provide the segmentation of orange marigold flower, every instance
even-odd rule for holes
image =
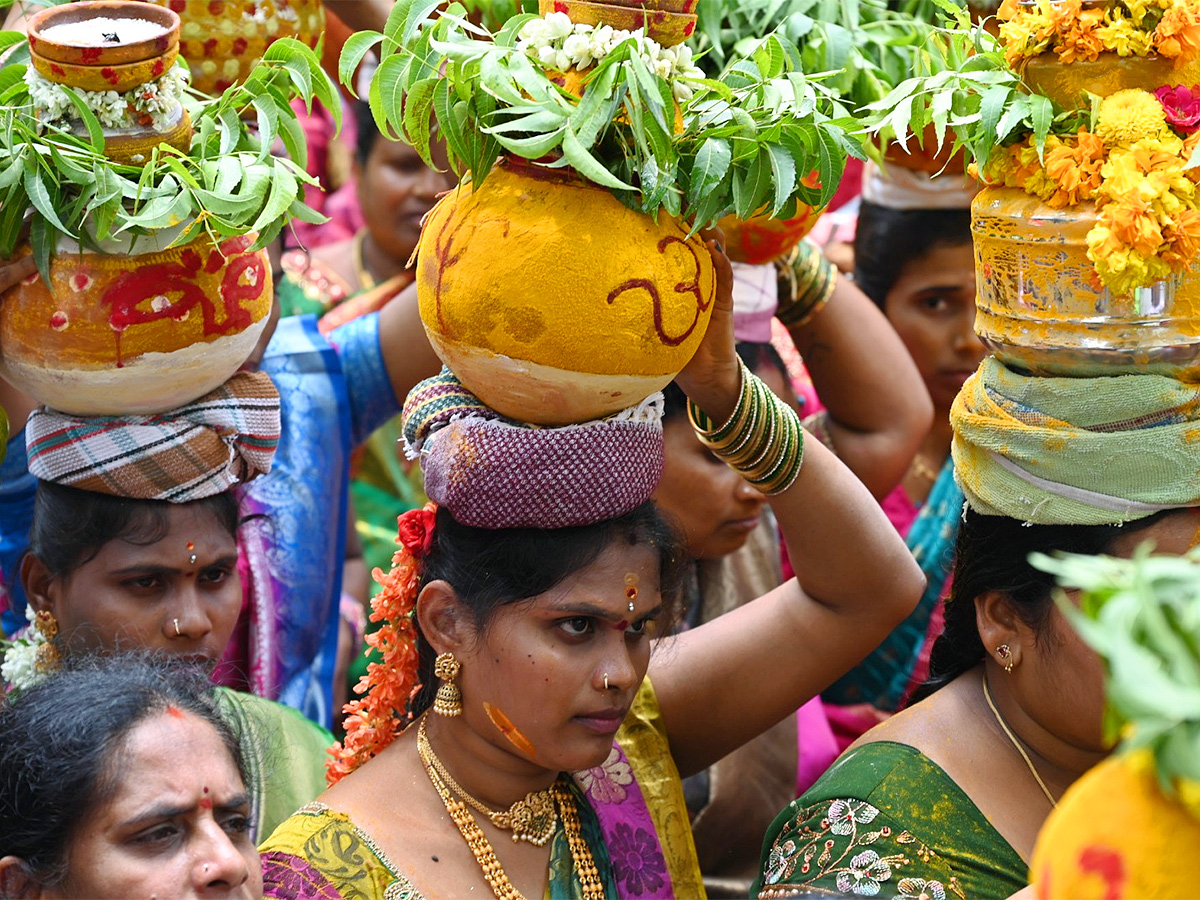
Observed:
[[[1189,208],[1178,213],[1164,230],[1164,237],[1168,245],[1167,249],[1160,255],[1161,259],[1177,271],[1190,266],[1200,252],[1200,210]]]
[[[1181,68],[1194,59],[1200,52],[1200,13],[1193,5],[1185,0],[1175,0],[1163,15],[1154,32],[1155,48],[1160,55],[1173,59],[1175,68]]]
[[[1160,224],[1152,211],[1149,204],[1137,201],[1123,200],[1124,201],[1105,204],[1100,212],[1099,221],[1108,224],[1115,238],[1124,245],[1143,257],[1153,257],[1164,243]]]
[[[1045,171],[1048,178],[1057,185],[1058,190],[1047,202],[1052,206],[1061,207],[1092,199],[1101,185],[1101,171],[1105,157],[1104,144],[1082,127],[1074,141],[1061,141],[1052,137],[1048,139],[1045,157]]]
[[[407,548],[411,547],[423,554],[431,544],[435,504],[429,503],[421,510],[400,517],[399,524],[403,539],[393,557],[391,570],[387,574],[376,568],[372,574],[382,588],[372,601],[371,621],[382,623],[381,627],[366,638],[367,643],[378,651],[382,661],[369,663],[366,673],[353,690],[362,697],[350,701],[344,706],[346,734],[345,741],[332,745],[326,779],[330,786],[380,752],[396,738],[406,721],[406,708],[419,689],[416,632],[411,618],[419,587],[419,562]]]

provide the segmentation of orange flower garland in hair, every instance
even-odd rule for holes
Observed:
[[[385,574],[377,567],[371,575],[383,588],[372,600],[371,621],[382,623],[379,629],[366,637],[366,642],[380,653],[383,661],[369,663],[367,672],[353,690],[362,697],[346,704],[343,710],[347,715],[345,740],[334,744],[329,752],[332,758],[327,765],[327,782],[332,785],[377,754],[392,742],[411,718],[407,710],[411,700],[419,690],[416,630],[412,618],[418,593],[421,561],[432,546],[437,505],[429,502],[421,509],[410,510],[398,518],[398,548],[393,557],[391,571]]]

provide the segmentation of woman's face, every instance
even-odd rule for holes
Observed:
[[[741,548],[758,525],[766,498],[699,442],[686,416],[676,416],[664,422],[664,473],[654,496],[655,503],[684,537],[689,555],[696,559],[714,559],[730,554]]]
[[[886,316],[900,337],[917,366],[936,407],[940,410],[948,410],[967,377],[974,373],[986,352],[974,329],[976,283],[972,245],[968,242],[956,245],[939,245],[904,266],[885,299]]]
[[[48,895],[65,898],[157,898],[259,898],[262,894],[261,866],[251,835],[249,799],[231,754],[212,725],[191,714],[172,707],[136,725],[111,759],[117,781],[112,792],[79,825],[67,851],[68,873],[62,886]]]
[[[614,543],[593,562],[552,589],[527,601],[498,608],[482,636],[464,653],[458,654],[463,666],[459,681],[463,696],[464,717],[472,729],[494,745],[554,771],[577,771],[602,765],[611,750],[613,737],[624,719],[647,670],[654,623],[661,610],[658,551],[648,546]]]
[[[360,175],[358,191],[363,218],[373,240],[382,251],[402,265],[407,262],[419,240],[421,219],[435,203],[439,194],[453,188],[458,180],[448,171],[440,173],[427,167],[415,149],[404,143],[379,137],[375,142]],[[442,149],[435,144],[435,159],[443,169],[447,168]]]
[[[210,509],[167,504],[168,530],[163,539],[145,546],[118,539],[107,542],[94,557],[63,578],[49,580],[41,587],[27,576],[26,587],[34,607],[51,610],[58,622],[60,638],[68,652],[103,652],[126,648],[142,648],[188,657],[211,664],[220,659],[233,632],[242,604],[242,592],[237,570],[237,547],[234,539]]]
[[[1021,700],[1022,708],[1042,727],[1073,747],[1083,751],[1103,752],[1107,749],[1102,730],[1105,668],[1101,658],[1083,641],[1056,607],[1052,612],[1048,631],[1038,638],[1038,651],[1020,665],[1030,665],[1025,682],[1031,686]],[[1157,554],[1182,555],[1200,539],[1200,514],[1193,510],[1182,510],[1165,517],[1147,528],[1121,535],[1108,550],[1109,555],[1129,558],[1139,546],[1148,541],[1153,543]],[[1044,685],[1055,684],[1055,690],[1044,690]],[[1076,592],[1070,592],[1073,600],[1078,600]]]

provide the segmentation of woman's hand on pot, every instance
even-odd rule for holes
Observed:
[[[735,347],[733,315],[733,276],[730,262],[723,249],[723,235],[718,229],[705,234],[705,242],[709,250],[715,270],[715,280],[712,314],[704,338],[693,357],[676,378],[676,384],[715,422],[723,422],[733,413],[741,388],[740,366]]]
[[[0,260],[0,294],[4,293],[24,279],[35,273],[37,269],[32,255],[25,255],[15,259],[5,260]]]

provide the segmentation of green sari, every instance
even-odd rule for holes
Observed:
[[[806,793],[779,813],[766,835],[754,895],[764,900],[805,892],[936,900],[1008,897],[1028,884],[1028,867],[967,796],[943,770],[916,749],[899,743],[875,742],[846,753]]]
[[[328,731],[305,717],[295,709],[255,695],[220,687],[213,691],[219,713],[238,741],[244,767],[256,842],[272,833],[276,827],[300,807],[316,798],[326,789],[325,766],[333,738]]]

